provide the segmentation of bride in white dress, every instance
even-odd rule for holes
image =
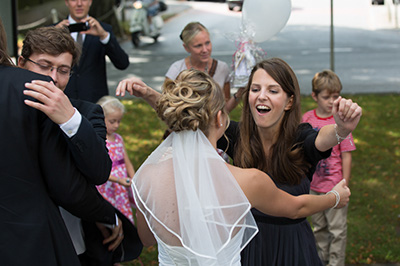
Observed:
[[[148,158],[138,170],[132,180],[132,189],[138,209],[137,216],[138,231],[144,245],[158,244],[158,259],[160,265],[240,265],[240,252],[258,231],[257,227],[250,211],[252,207],[271,215],[288,217],[294,219],[307,216],[331,207],[342,208],[348,203],[350,191],[343,181],[333,188],[333,192],[322,196],[304,195],[295,197],[277,188],[268,175],[256,169],[242,169],[226,163],[216,152],[216,142],[223,134],[230,120],[224,109],[225,103],[222,91],[214,81],[205,73],[195,70],[184,70],[175,81],[169,80],[165,82],[163,92],[157,102],[156,109],[159,116],[173,132]],[[138,87],[144,91],[151,88]]]

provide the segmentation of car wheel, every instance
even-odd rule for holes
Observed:
[[[140,43],[140,39],[139,38],[140,32],[133,32],[131,36],[132,40],[132,42],[135,48],[137,48],[138,47]]]
[[[152,37],[155,43],[158,42],[158,38],[160,35],[161,34],[157,34],[157,35]]]

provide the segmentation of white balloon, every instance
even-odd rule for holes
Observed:
[[[242,13],[242,21],[243,27],[254,34],[253,41],[258,43],[263,42],[267,40],[279,32],[286,24],[290,16],[291,10],[291,0],[245,0],[243,4]]]

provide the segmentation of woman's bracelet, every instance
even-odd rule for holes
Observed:
[[[349,139],[351,145],[353,146],[353,144],[352,144],[350,136],[348,134],[346,137],[342,137],[338,134],[337,129],[337,124],[334,124],[335,136],[336,134],[337,142],[338,146],[343,140],[348,139]]]
[[[331,193],[335,194],[336,198],[336,200],[335,205],[331,208],[333,209],[337,207],[340,201],[340,197],[339,193],[335,190],[331,189],[333,190],[327,192],[326,195],[330,194]]]

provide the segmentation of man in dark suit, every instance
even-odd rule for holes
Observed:
[[[52,83],[44,82],[36,85],[30,84],[28,88],[40,90],[38,91],[27,91],[26,95],[36,98],[39,101],[27,101],[27,104],[43,112],[64,131],[68,145],[78,167],[87,178],[90,183],[98,185],[108,181],[112,163],[109,157],[105,142],[106,138],[106,130],[102,108],[98,105],[85,101],[70,99],[63,93],[68,83],[71,70],[71,66],[77,63],[79,59],[80,51],[66,29],[57,29],[54,27],[46,27],[29,31],[24,40],[21,55],[18,59],[18,66],[40,74],[52,77]],[[56,64],[59,68],[53,68]]]
[[[57,125],[53,122],[42,112],[26,105],[24,101],[28,97],[24,95],[25,85],[33,80],[50,81],[49,77],[44,76],[12,66],[6,52],[4,29],[0,20],[0,122],[1,126],[0,137],[3,141],[0,163],[0,224],[3,230],[0,236],[0,253],[1,263],[5,265],[80,265],[73,246],[58,209],[57,205],[62,206],[70,212],[85,219],[99,221],[112,227],[112,237],[117,236],[121,233],[122,224],[116,225],[115,212],[111,205],[107,205],[94,188],[90,187],[82,174],[76,167],[62,132]]]
[[[79,32],[72,32],[71,35],[77,42],[82,44],[82,54],[79,63],[74,66],[72,75],[65,91],[68,96],[72,98],[86,100],[91,102],[95,102],[103,96],[109,94],[108,91],[105,56],[108,56],[111,61],[116,68],[122,70],[126,69],[129,65],[129,60],[128,56],[122,49],[113,33],[110,25],[99,21],[88,15],[92,0],[65,0],[65,3],[68,8],[70,13],[67,19],[62,21],[55,26],[60,27],[66,27],[71,24],[82,22],[87,22],[90,28],[88,30]]]
[[[25,94],[33,97],[41,102],[26,101],[27,104],[46,113],[63,131],[73,157],[78,167],[85,175],[88,182],[92,184],[102,184],[108,179],[111,166],[107,150],[105,145],[106,131],[102,109],[99,105],[80,100],[69,100],[62,91],[66,88],[72,64],[78,60],[79,54],[74,41],[65,28],[46,27],[33,30],[27,33],[19,60],[19,65],[32,71],[52,77],[53,83],[42,82],[38,81],[26,85],[32,91],[26,91]],[[113,262],[137,258],[140,253],[142,247],[133,225],[122,214],[117,211],[119,217],[123,222],[124,230],[128,236],[121,246],[117,245],[121,242],[118,238],[111,241],[108,247],[102,244],[104,237],[100,232],[107,234],[107,229],[100,224],[89,224],[85,219],[85,242],[83,239],[79,220],[62,209],[63,216],[73,241],[76,250],[82,261],[86,261],[87,256],[84,252],[88,248],[91,253],[94,245],[96,249],[96,265],[103,265],[98,262],[111,266]],[[101,231],[97,230],[97,226]]]

